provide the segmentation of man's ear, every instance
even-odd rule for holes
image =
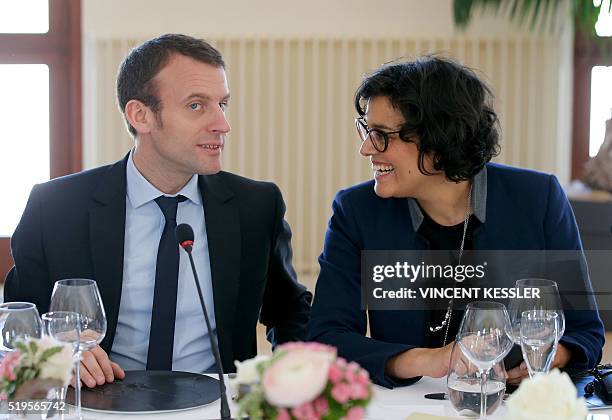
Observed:
[[[125,107],[124,113],[126,118],[138,134],[145,134],[150,133],[156,122],[154,113],[151,109],[138,100],[133,99],[128,101]]]

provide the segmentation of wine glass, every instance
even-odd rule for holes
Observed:
[[[89,279],[64,279],[56,282],[51,296],[50,312],[73,312],[79,315],[78,346],[76,352],[77,361],[76,366],[76,375],[80,380],[80,360],[82,352],[91,349],[100,343],[105,336],[107,323],[104,308],[96,282]],[[81,407],[81,396],[80,383],[75,382],[75,418],[82,418]]]
[[[520,346],[520,333],[521,317],[523,312],[533,310],[553,311],[557,313],[557,331],[556,341],[558,342],[564,334],[565,328],[565,319],[560,296],[556,282],[546,279],[529,278],[531,279],[525,279],[517,280],[515,286],[519,290],[530,288],[538,291],[539,297],[527,298],[514,298],[510,300],[509,307],[509,313],[511,324],[511,336],[513,341]]]
[[[447,383],[449,398],[458,415],[464,417],[478,417],[480,413],[481,400],[480,377],[479,370],[465,355],[462,351],[460,346],[455,342],[452,349],[449,367],[449,372],[447,376]],[[486,391],[486,414],[489,415],[496,411],[501,405],[505,391],[506,385],[506,378],[504,362],[503,359],[496,364],[492,368],[488,376]]]
[[[554,311],[545,311],[536,309],[523,312],[521,317],[520,334],[521,346],[523,357],[527,365],[530,377],[534,377],[537,373],[545,373],[549,371],[552,362],[557,348],[557,344],[558,314]]]
[[[480,418],[486,418],[487,408],[486,401],[487,391],[487,377],[492,367],[501,361],[508,353],[514,344],[508,334],[510,323],[506,308],[502,303],[480,301],[468,303],[457,337],[457,341],[463,353],[471,363],[475,365],[479,372],[480,378]]]
[[[2,340],[0,344],[0,350],[3,358],[6,353],[13,351],[15,346],[15,341],[24,341],[30,338],[41,338],[42,324],[36,307],[33,303],[25,302],[9,302],[0,304],[0,329],[2,336]]]
[[[49,312],[42,315],[43,327],[44,333],[49,336],[54,338],[58,341],[71,344],[75,354],[78,352],[79,346],[81,327],[80,322],[80,316],[77,312],[61,311],[56,311],[54,312]]]
[[[42,315],[43,329],[43,333],[61,342],[71,344],[73,348],[74,360],[75,384],[80,383],[80,358],[78,354],[81,327],[80,324],[80,315],[74,312],[60,311],[49,312]],[[54,391],[54,399],[63,402],[65,399],[65,387],[60,387]]]

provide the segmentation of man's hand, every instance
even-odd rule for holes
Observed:
[[[88,351],[82,353],[80,368],[80,374],[81,382],[90,388],[107,383],[113,382],[115,378],[122,379],[125,377],[125,371],[116,363],[111,361],[106,353],[100,346],[96,347]],[[70,384],[74,387],[75,383],[74,376]]]
[[[507,371],[507,382],[513,385],[519,385],[521,381],[529,376],[527,366],[524,360],[520,365],[514,368]],[[562,344],[560,342],[557,346],[557,350],[551,366],[551,368],[561,368],[566,366],[569,362],[571,358],[571,352]]]

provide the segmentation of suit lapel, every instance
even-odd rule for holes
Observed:
[[[99,205],[90,209],[89,215],[90,241],[91,253],[94,265],[94,277],[98,284],[107,317],[107,333],[101,345],[108,353],[111,349],[117,324],[121,296],[124,256],[126,177],[126,170],[127,156],[123,160],[112,165],[92,197]]]
[[[241,247],[240,218],[236,205],[233,192],[222,183],[221,175],[199,176],[199,186],[203,199],[212,281],[217,333],[222,361],[225,370],[232,366],[234,360],[233,353],[232,334],[234,330],[234,318],[239,287],[240,273]]]

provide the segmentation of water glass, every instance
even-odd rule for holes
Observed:
[[[453,346],[447,379],[448,394],[452,405],[459,416],[466,417],[478,417],[480,413],[481,402],[480,373],[478,367],[473,364],[462,351],[460,346],[456,342]],[[503,359],[492,367],[489,373],[485,389],[486,397],[486,414],[491,415],[501,406],[506,386],[506,377]]]
[[[2,335],[2,339],[0,343],[0,350],[3,359],[5,354],[14,350],[15,341],[24,341],[31,338],[41,338],[42,324],[36,307],[33,303],[25,302],[9,302],[0,304],[0,331]]]
[[[61,342],[71,344],[76,355],[79,348],[81,327],[80,317],[79,313],[66,311],[56,311],[42,314],[43,328],[45,334]]]
[[[557,284],[556,282],[546,279],[530,278],[526,279],[517,280],[515,286],[518,289],[533,288],[538,290],[539,294],[539,298],[515,298],[510,300],[509,306],[508,310],[512,327],[510,333],[513,341],[520,346],[520,330],[522,313],[530,310],[553,311],[557,314],[557,332],[556,341],[558,342],[564,334],[565,328],[565,319],[561,300]]]
[[[100,343],[105,335],[107,323],[104,308],[96,282],[90,279],[65,279],[56,282],[52,293],[50,307],[50,312],[72,312],[78,314],[78,332],[75,337],[72,332],[64,331],[67,340],[74,339],[77,347],[76,354],[78,360],[76,364],[76,372],[77,380],[75,388],[75,418],[82,419],[81,406],[80,373],[80,360],[82,352],[91,349]]]
[[[489,389],[487,384],[488,376],[492,368],[501,361],[509,352],[512,347],[513,343],[508,333],[510,329],[510,322],[506,308],[502,303],[488,302],[482,302],[473,302],[468,304],[458,332],[456,341],[465,357],[478,369],[480,377],[480,418],[486,418],[487,410],[487,396]]]
[[[520,332],[521,346],[522,354],[528,368],[530,378],[539,373],[548,373],[557,348],[558,313],[551,311],[537,310],[524,311],[521,317]]]

